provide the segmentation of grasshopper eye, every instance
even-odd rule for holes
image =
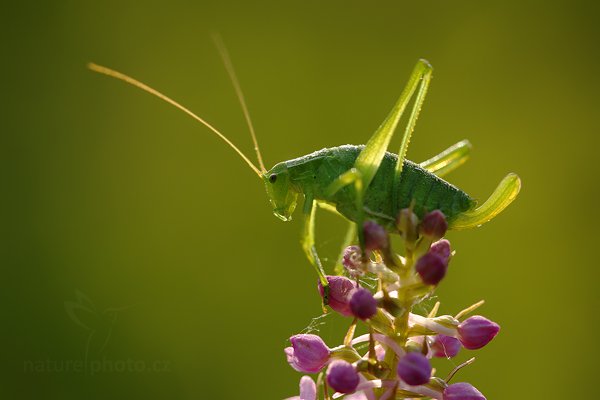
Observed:
[[[277,175],[275,174],[273,174],[269,176],[269,180],[271,183],[275,183],[277,179]]]

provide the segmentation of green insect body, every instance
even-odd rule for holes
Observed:
[[[406,86],[386,119],[363,146],[347,145],[320,150],[302,157],[278,163],[268,172],[264,166],[245,101],[227,52],[219,37],[215,37],[216,43],[239,99],[251,133],[260,169],[224,135],[210,124],[177,102],[141,82],[114,70],[94,64],[87,65],[94,71],[127,82],[171,104],[201,123],[219,137],[238,154],[264,183],[275,215],[285,221],[290,220],[300,195],[304,197],[303,213],[305,222],[302,243],[305,254],[315,268],[324,291],[324,304],[328,303],[328,282],[315,245],[315,215],[318,207],[336,212],[351,222],[346,237],[348,242],[356,238],[364,249],[364,236],[361,228],[366,219],[374,219],[392,233],[399,233],[395,221],[400,210],[409,207],[420,217],[430,211],[438,209],[444,213],[451,229],[464,229],[476,227],[494,218],[516,198],[521,186],[519,176],[509,173],[500,183],[494,192],[481,206],[464,192],[441,178],[464,163],[470,154],[471,144],[467,141],[459,142],[436,156],[419,164],[406,160],[405,155],[432,76],[432,68],[426,60],[420,60],[415,67]],[[414,95],[414,100],[397,155],[387,151],[399,121]]]
[[[474,208],[477,203],[464,192],[413,162],[405,159],[399,183],[396,187],[396,197],[392,195],[394,175],[398,158],[396,154],[386,152],[381,164],[365,193],[364,202],[364,211],[368,218],[374,220],[391,232],[398,233],[396,217],[401,209],[411,206],[416,215],[421,217],[427,212],[438,209],[442,211],[450,223],[458,215]],[[289,220],[294,209],[297,195],[301,194],[334,207],[341,215],[354,222],[358,222],[360,215],[355,206],[355,194],[352,187],[347,186],[333,194],[329,194],[326,189],[341,175],[353,167],[359,154],[365,146],[344,145],[337,147],[323,149],[295,159],[279,163],[264,175],[268,178],[265,184],[270,197],[274,203],[275,214],[283,220]],[[286,193],[280,201],[277,197],[277,193]],[[296,192],[296,195],[288,196],[288,191]],[[394,197],[400,201],[394,202]]]

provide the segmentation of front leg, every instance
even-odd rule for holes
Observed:
[[[329,285],[321,262],[315,247],[315,219],[317,207],[316,202],[311,195],[305,195],[304,212],[304,228],[302,240],[302,245],[304,252],[316,271],[320,282],[323,288],[323,304],[327,305],[329,301]]]

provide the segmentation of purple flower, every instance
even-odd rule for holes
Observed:
[[[448,228],[448,224],[444,215],[440,210],[434,210],[424,216],[421,222],[420,227],[420,231],[423,235],[435,240],[442,238],[445,234]]]
[[[437,254],[430,252],[428,252],[417,260],[415,265],[415,269],[425,284],[432,285],[437,285],[442,280],[446,273],[448,264],[447,261]]]
[[[362,262],[362,254],[361,250],[359,246],[349,246],[345,248],[343,256],[342,263],[350,275],[354,277],[358,276],[362,276],[364,274]]]
[[[371,220],[369,220],[364,222],[363,227],[365,246],[366,250],[378,250],[383,249],[388,247],[388,234],[382,226]]]
[[[428,253],[433,253],[438,255],[447,262],[451,254],[451,250],[450,243],[447,239],[442,239],[438,241],[433,243],[430,248]]]
[[[486,398],[474,387],[468,383],[463,382],[450,385],[444,390],[443,395],[443,400],[486,400]]]
[[[447,358],[451,358],[457,355],[461,348],[461,344],[459,340],[453,337],[441,334],[437,334],[439,335],[434,336],[430,347],[431,347],[433,357]]]
[[[473,316],[467,319],[458,325],[458,337],[464,347],[471,350],[482,348],[486,345],[496,336],[500,329],[500,326],[494,322],[482,316],[476,315],[478,316]]]
[[[331,388],[340,393],[351,393],[355,391],[359,383],[359,376],[353,365],[343,360],[335,360],[329,366],[326,375],[327,382]]]
[[[300,395],[288,398],[285,400],[316,400],[316,384],[310,376],[305,375],[301,378],[299,386],[300,390]]]
[[[334,310],[345,316],[353,316],[349,304],[351,292],[356,288],[356,283],[348,278],[341,276],[326,276],[330,286],[329,297],[329,301],[328,305]],[[318,287],[322,297],[324,292],[320,281]]]
[[[311,334],[299,334],[291,337],[290,340],[292,346],[284,349],[288,362],[295,370],[306,373],[315,373],[320,371],[328,361],[330,356],[330,350],[324,342],[319,336]]]
[[[416,352],[412,352],[407,354],[398,362],[397,371],[398,376],[406,383],[413,386],[426,384],[430,380],[432,369],[428,359],[423,354]]]
[[[352,314],[356,317],[362,320],[366,320],[374,316],[377,312],[377,302],[369,290],[361,287],[354,290],[351,296],[349,304]]]

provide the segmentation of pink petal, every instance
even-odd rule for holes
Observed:
[[[316,384],[310,376],[306,375],[301,378],[300,383],[300,393],[299,400],[316,400]]]

